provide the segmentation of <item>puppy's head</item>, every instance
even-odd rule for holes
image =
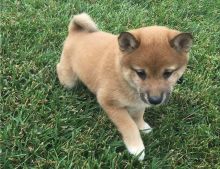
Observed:
[[[120,50],[121,54],[120,62],[120,66],[123,77],[131,87],[135,89],[140,95],[142,101],[150,105],[156,105],[161,104],[167,101],[171,92],[173,87],[177,81],[182,75],[186,67],[188,60],[188,53],[191,47],[192,43],[192,35],[189,33],[182,33],[178,31],[169,29],[165,27],[153,26],[151,27],[143,28],[131,31],[132,32],[124,32],[119,35],[118,40]]]

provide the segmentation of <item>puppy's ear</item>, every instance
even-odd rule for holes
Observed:
[[[175,49],[179,52],[189,52],[190,49],[192,45],[193,39],[193,37],[191,33],[181,33],[179,34],[173,38],[170,42],[171,47]]]
[[[121,51],[125,52],[129,52],[129,53],[133,51],[138,48],[140,43],[135,37],[135,36],[128,32],[123,32],[119,35],[118,40],[119,46]]]

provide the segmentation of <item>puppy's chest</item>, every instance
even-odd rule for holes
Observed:
[[[126,96],[126,97],[124,96],[120,98],[118,98],[121,107],[125,107],[128,112],[130,113],[143,112],[147,106],[148,107],[150,106],[148,105],[141,100],[139,95],[135,93],[131,93],[131,94]]]
[[[125,106],[128,112],[130,113],[134,113],[143,112],[144,111],[147,106],[148,108],[148,105],[139,100],[132,102],[129,104],[128,104]]]
[[[135,113],[141,112],[145,109],[141,108],[143,109],[136,107],[126,107],[128,112],[129,112],[130,114]]]

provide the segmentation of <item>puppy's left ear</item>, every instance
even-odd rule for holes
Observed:
[[[170,42],[171,47],[175,49],[179,52],[189,52],[190,49],[192,45],[193,39],[193,37],[191,33],[181,33],[179,34],[173,38]]]
[[[130,53],[131,52],[132,52],[139,47],[140,42],[135,38],[135,36],[128,32],[123,32],[119,35],[118,40],[119,46],[121,51]]]

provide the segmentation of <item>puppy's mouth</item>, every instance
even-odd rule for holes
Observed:
[[[162,96],[150,96],[146,93],[140,93],[140,97],[143,102],[149,105],[155,106],[158,105],[164,104],[168,102],[169,101],[169,97],[171,93],[172,92],[167,92],[162,94],[160,95]]]

